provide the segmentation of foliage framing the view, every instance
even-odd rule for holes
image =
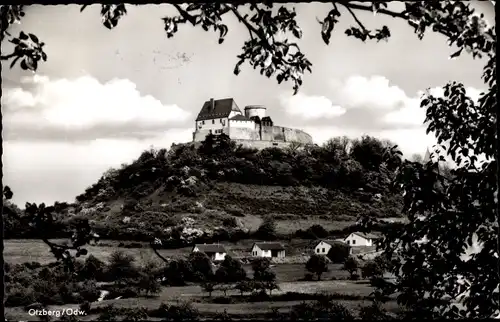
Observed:
[[[404,2],[404,9],[397,11],[388,9],[388,1],[367,2],[355,1],[337,1],[332,3],[332,8],[320,22],[322,39],[328,44],[335,26],[342,14],[340,7],[352,17],[356,26],[345,31],[346,35],[355,37],[363,41],[387,39],[391,34],[385,25],[374,31],[367,29],[356,15],[356,11],[367,11],[404,20],[413,28],[420,40],[428,29],[446,36],[449,44],[459,48],[451,57],[458,57],[464,50],[476,57],[487,58],[483,78],[487,88],[477,104],[467,97],[463,85],[453,82],[445,86],[445,98],[439,98],[428,95],[422,101],[422,107],[427,109],[428,132],[436,133],[442,152],[451,156],[458,166],[451,179],[443,177],[433,161],[423,166],[407,161],[400,168],[396,184],[404,190],[405,208],[411,222],[398,231],[389,231],[381,247],[388,253],[397,253],[392,272],[397,276],[397,282],[383,291],[401,293],[399,300],[429,315],[482,318],[498,314],[498,257],[496,236],[498,232],[498,162],[492,161],[498,154],[497,139],[496,60],[496,35],[494,29],[486,25],[481,16],[477,16],[468,3],[456,1],[426,1]],[[272,4],[254,4],[244,13],[241,5],[211,3],[203,4],[175,5],[180,15],[163,19],[167,36],[172,37],[180,25],[186,23],[219,32],[219,44],[229,30],[222,22],[223,15],[232,14],[248,29],[250,39],[246,40],[234,72],[238,75],[240,65],[247,61],[267,77],[275,76],[278,82],[292,81],[295,93],[299,90],[305,70],[310,71],[312,65],[302,53],[296,43],[278,40],[280,32],[291,32],[295,38],[301,38],[302,32],[295,19],[295,12],[282,6],[277,11],[272,9]],[[12,53],[0,56],[2,60],[12,60],[11,67],[18,61],[23,69],[36,70],[38,62],[47,58],[42,49],[43,45],[35,35],[22,33],[16,38],[8,33],[8,26],[23,17],[22,6],[1,6],[1,40],[7,39],[16,46]],[[112,29],[126,12],[125,5],[102,5],[103,24]],[[466,262],[459,257],[471,241],[474,233],[483,248]],[[466,309],[450,308],[449,300],[462,302]],[[488,161],[478,164],[477,155],[483,155]],[[413,242],[425,237],[429,241],[421,243]],[[436,312],[429,312],[429,305]]]

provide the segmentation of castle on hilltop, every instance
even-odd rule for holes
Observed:
[[[204,141],[207,135],[211,134],[216,135],[225,134],[232,140],[246,147],[256,148],[261,149],[269,147],[284,147],[290,145],[291,143],[312,144],[312,137],[307,133],[301,130],[278,126],[275,126],[271,118],[266,115],[266,107],[255,105],[246,106],[243,114],[233,98],[229,98],[217,100],[212,99],[204,103],[195,121],[195,130],[193,133],[193,142],[199,142]]]

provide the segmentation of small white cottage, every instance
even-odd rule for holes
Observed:
[[[338,244],[340,243],[344,244],[344,240],[342,239],[329,240],[325,239],[326,240],[320,240],[316,245],[314,248],[314,253],[320,255],[327,255],[334,244]]]
[[[211,260],[216,261],[220,261],[224,260],[227,253],[223,245],[217,244],[197,244],[193,247],[192,252],[202,252],[206,254]]]
[[[256,257],[279,258],[284,258],[285,256],[285,250],[284,246],[279,243],[275,242],[264,242],[260,243],[255,243],[253,244],[251,252],[252,252],[252,256]]]
[[[348,236],[345,239],[345,243],[350,246],[352,247],[361,246],[374,246],[374,241],[380,238],[380,236],[370,233],[353,232]]]

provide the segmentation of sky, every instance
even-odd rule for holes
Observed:
[[[417,153],[422,155],[436,140],[425,133],[424,112],[419,106],[419,97],[427,88],[439,94],[439,88],[451,80],[463,83],[472,98],[477,98],[484,88],[481,78],[483,62],[464,55],[451,61],[448,57],[457,50],[447,45],[443,35],[428,33],[421,41],[404,22],[369,13],[359,13],[358,17],[369,27],[389,26],[392,36],[389,41],[364,43],[344,35],[343,31],[354,23],[348,13],[343,15],[328,46],[321,39],[318,18],[322,19],[330,9],[329,4],[319,3],[294,4],[303,36],[299,43],[303,52],[313,64],[311,74],[306,74],[300,92],[293,96],[291,83],[277,84],[276,79],[268,79],[246,65],[237,77],[232,72],[248,32],[233,16],[223,16],[229,32],[224,43],[219,46],[217,33],[182,24],[174,38],[167,38],[161,17],[176,15],[172,5],[129,6],[127,15],[122,18],[115,29],[109,30],[101,24],[99,5],[91,5],[81,13],[79,5],[51,6],[29,6],[20,25],[14,25],[10,31],[15,34],[21,30],[34,33],[44,42],[48,60],[40,65],[36,73],[2,65],[3,161],[3,183],[10,186],[14,193],[13,201],[21,206],[29,202],[72,201],[108,169],[135,160],[142,151],[151,147],[161,148],[192,140],[195,117],[206,100],[232,97],[241,108],[247,105],[264,105],[275,124],[302,129],[311,134],[316,143],[321,144],[332,137],[345,135],[352,138],[369,135],[395,142],[407,157]],[[494,11],[488,2],[478,2],[473,5],[485,14],[488,21],[494,23]]]

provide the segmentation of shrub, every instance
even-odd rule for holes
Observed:
[[[213,276],[212,263],[209,257],[205,253],[199,252],[194,252],[189,255],[188,260],[189,263],[192,268],[193,276],[196,281],[210,280]]]
[[[359,267],[358,261],[353,257],[351,255],[345,262],[343,268],[344,270],[348,271],[351,276],[351,278],[353,278]],[[359,279],[359,276],[358,277]]]
[[[259,227],[255,233],[256,238],[262,239],[265,240],[272,240],[276,239],[276,225],[274,221],[270,218],[266,218],[262,224]]]
[[[243,267],[240,261],[232,258],[231,256],[227,255],[224,260],[220,265],[216,272],[215,276],[217,281],[221,283],[231,283],[238,282],[246,278],[246,272]]]
[[[92,255],[89,255],[83,264],[80,268],[78,272],[78,276],[82,279],[86,280],[87,279],[94,279],[97,281],[105,281],[105,274],[106,264],[102,261]]]
[[[316,254],[313,254],[309,259],[305,265],[306,269],[310,272],[314,274],[316,274],[318,281],[320,280],[323,273],[328,271],[328,259],[324,256]]]
[[[166,321],[183,321],[185,320],[190,321],[194,321],[199,319],[199,313],[197,309],[193,307],[190,302],[188,302],[178,305],[173,305],[161,304],[157,311],[154,315],[161,318]]]
[[[365,279],[369,279],[377,277],[382,277],[384,272],[383,271],[381,267],[374,261],[367,261],[363,266],[361,270],[362,276]]]
[[[36,301],[35,291],[31,288],[25,287],[19,284],[14,285],[9,285],[6,292],[5,306],[7,307],[24,306],[28,305]]]
[[[97,285],[95,280],[88,280],[83,283],[83,284],[80,290],[79,294],[81,298],[83,301],[92,302],[96,301],[100,296],[100,292],[97,288]]]
[[[327,230],[322,227],[321,225],[315,224],[307,229],[307,233],[308,232],[317,238],[326,238],[328,235],[329,234]]]
[[[176,286],[181,286],[185,285],[186,281],[191,280],[193,275],[193,269],[191,265],[188,261],[181,259],[172,261],[167,265],[163,271],[163,276],[166,280],[169,285]]]
[[[111,254],[108,266],[108,272],[111,276],[117,280],[128,278],[133,278],[138,277],[139,273],[137,268],[135,267],[134,262],[135,261],[133,257],[120,251],[116,251]]]
[[[327,255],[331,262],[336,264],[343,263],[346,261],[349,256],[350,252],[350,246],[340,242],[336,243],[333,243],[333,244],[329,251]]]
[[[238,224],[236,218],[232,217],[228,217],[223,219],[223,225],[226,227],[230,228],[234,228],[238,226]]]
[[[389,316],[386,310],[377,302],[373,302],[370,306],[365,306],[360,309],[359,316],[360,319],[365,320],[379,321],[388,320],[392,320],[391,316]]]

